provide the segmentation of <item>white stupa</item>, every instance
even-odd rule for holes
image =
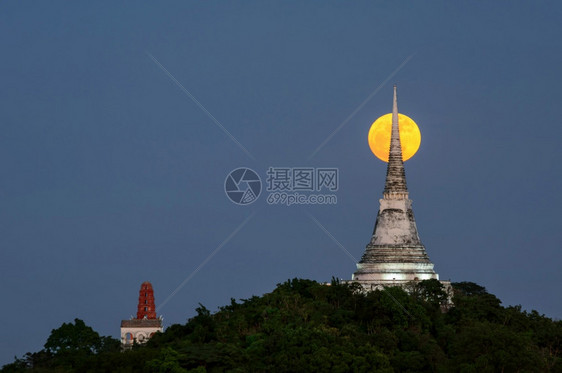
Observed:
[[[434,266],[427,254],[426,250],[419,237],[412,208],[412,202],[409,198],[402,155],[399,131],[396,86],[394,86],[391,139],[386,181],[382,199],[380,199],[380,207],[371,239],[360,261],[357,265],[357,270],[352,276],[352,280],[360,283],[366,290],[371,290],[385,286],[404,286],[409,283],[430,279],[439,279],[438,275],[434,270]],[[450,281],[441,281],[448,291],[450,287]]]

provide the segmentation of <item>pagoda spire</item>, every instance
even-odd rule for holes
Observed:
[[[399,121],[397,103],[397,88],[394,84],[393,108],[392,113],[392,123],[390,147],[385,186],[383,196],[386,199],[408,199],[408,193],[402,154],[399,129]]]
[[[141,284],[141,287],[139,293],[139,298],[137,312],[137,319],[157,319],[155,308],[154,293],[153,288],[150,282],[146,281]]]
[[[412,281],[431,279],[438,279],[424,246],[420,240],[412,208],[412,202],[408,196],[400,139],[397,100],[397,89],[394,85],[391,138],[385,186],[382,199],[379,200],[380,206],[371,238],[352,278],[366,287],[389,286],[404,285]]]
[[[407,291],[411,291],[411,284],[430,279],[439,280],[439,275],[435,272],[433,263],[429,259],[427,252],[419,237],[412,207],[412,202],[408,196],[400,139],[398,110],[397,105],[397,89],[395,84],[393,102],[391,139],[385,186],[382,199],[379,200],[380,205],[371,239],[367,246],[361,259],[357,264],[357,269],[352,276],[352,281],[359,283],[366,290],[384,289],[389,286],[398,286]],[[452,304],[452,288],[449,281],[440,281],[448,295],[447,301],[440,306],[447,308]]]

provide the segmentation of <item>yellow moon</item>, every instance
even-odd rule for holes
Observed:
[[[376,157],[385,162],[388,162],[389,154],[392,123],[392,112],[378,118],[372,125],[369,131],[368,140],[370,148]],[[403,161],[410,159],[418,150],[421,142],[421,136],[420,131],[417,125],[412,119],[405,115],[398,113],[399,124],[400,140],[401,144]]]

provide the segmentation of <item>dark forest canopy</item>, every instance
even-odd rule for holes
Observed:
[[[520,306],[502,308],[500,300],[477,284],[467,282],[453,283],[455,307],[444,313],[440,311],[440,302],[443,298],[442,288],[436,280],[421,281],[409,294],[397,287],[364,294],[356,284],[344,284],[334,281],[329,287],[311,280],[294,279],[281,284],[271,293],[231,303],[213,314],[201,304],[196,315],[183,325],[175,324],[155,336],[146,344],[121,353],[118,340],[101,336],[79,319],[53,330],[42,351],[27,354],[4,367],[1,372],[318,372],[498,372],[562,372],[562,322],[552,320],[536,312],[522,311]]]

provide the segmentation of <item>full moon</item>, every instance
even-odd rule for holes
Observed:
[[[392,124],[392,112],[378,118],[372,125],[369,131],[368,140],[370,148],[376,157],[385,162],[388,162]],[[409,159],[418,151],[421,141],[421,136],[420,131],[417,125],[412,119],[405,115],[398,113],[399,125],[400,141],[401,145],[403,162]]]

